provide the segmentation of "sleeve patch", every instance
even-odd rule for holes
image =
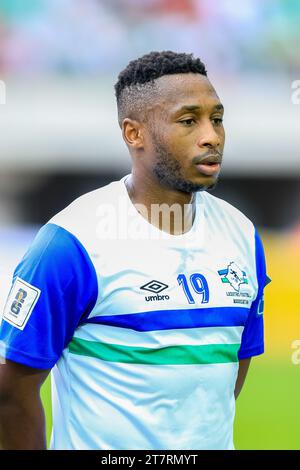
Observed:
[[[38,300],[41,292],[37,287],[35,287],[21,279],[22,278],[17,277],[13,285],[4,309],[3,315],[3,319],[15,327],[21,330],[25,328],[26,324],[29,319]]]

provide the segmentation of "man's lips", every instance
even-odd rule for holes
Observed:
[[[220,170],[221,163],[222,159],[221,155],[209,155],[205,157],[197,159],[198,160],[194,163],[197,169],[200,173],[205,175],[208,176],[212,176],[218,173]]]

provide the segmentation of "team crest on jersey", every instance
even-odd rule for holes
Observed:
[[[226,269],[219,270],[218,273],[221,277],[221,281],[224,283],[229,283],[232,288],[237,292],[241,291],[240,290],[240,286],[243,284],[248,284],[248,281],[246,272],[240,269],[238,265],[234,262],[232,262],[234,261],[230,262]]]

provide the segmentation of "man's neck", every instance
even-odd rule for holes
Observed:
[[[142,177],[133,172],[126,180],[125,184],[127,191],[132,202],[143,217],[149,222],[161,230],[174,235],[180,235],[190,230],[193,224],[196,208],[196,199],[195,194],[185,193],[164,187],[147,175]]]

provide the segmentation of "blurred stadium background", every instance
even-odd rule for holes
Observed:
[[[300,1],[294,0],[117,0],[0,0],[0,78],[6,89],[6,104],[0,104],[0,277],[0,304],[4,302],[10,284],[12,272],[40,226],[77,196],[120,177],[130,171],[130,161],[118,127],[113,89],[118,73],[130,60],[150,51],[167,49],[194,53],[206,63],[210,78],[225,105],[225,123],[227,140],[222,178],[214,194],[231,202],[252,219],[259,229],[264,241],[268,265],[268,273],[273,280],[266,290],[266,354],[253,359],[244,389],[238,400],[235,428],[236,449],[300,449],[299,425],[300,421],[299,391],[300,387],[300,364],[292,363],[293,341],[300,339],[300,140],[299,136],[300,108],[292,99],[292,82],[300,79]],[[42,392],[46,410],[48,436],[51,428],[50,390],[48,382]]]

